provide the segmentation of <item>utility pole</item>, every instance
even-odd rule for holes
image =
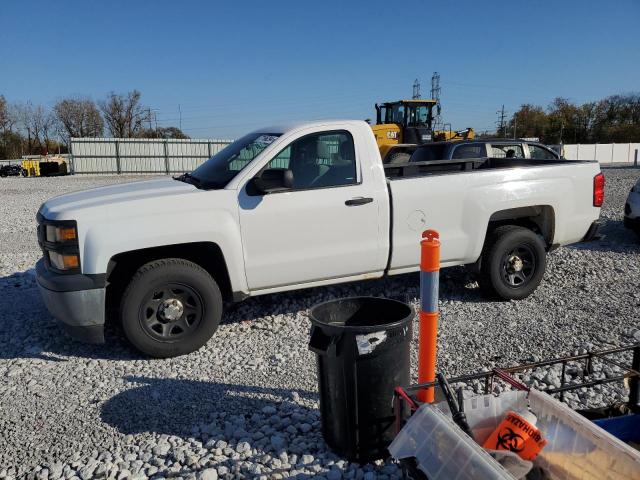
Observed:
[[[415,79],[413,86],[413,92],[412,99],[419,99],[421,98],[421,94],[420,90],[421,86],[419,80],[417,79]]]
[[[152,109],[148,108],[148,113],[149,131],[153,130],[152,129],[152,121],[151,110]]]
[[[516,139],[517,137],[517,115],[514,115],[513,121],[514,119],[514,125],[513,138]]]
[[[503,104],[500,111],[496,112],[500,117],[500,120],[497,122],[499,126],[499,131],[501,132],[503,137],[506,137],[506,129],[505,131],[506,126],[505,119],[506,113],[504,108],[504,104]]]
[[[441,110],[440,97],[441,90],[440,83],[440,75],[438,72],[434,72],[431,79],[431,99],[436,100],[436,114],[433,121],[434,128],[440,125],[441,118],[440,115]]]
[[[182,130],[182,123],[181,108],[180,104],[178,104],[179,116],[179,129]]]

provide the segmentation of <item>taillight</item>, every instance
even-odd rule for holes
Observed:
[[[601,207],[604,201],[604,197],[605,179],[603,173],[599,173],[594,177],[593,184],[593,207]]]

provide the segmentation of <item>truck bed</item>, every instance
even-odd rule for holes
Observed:
[[[597,162],[584,161],[490,158],[417,162],[385,167],[391,202],[391,255],[388,271],[402,273],[416,269],[419,262],[419,250],[416,246],[424,229],[432,228],[440,232],[441,237],[446,239],[441,248],[441,261],[443,266],[461,265],[475,262],[480,256],[488,225],[494,214],[515,209],[533,209],[537,212],[548,211],[554,222],[552,244],[563,245],[581,240],[594,220],[598,219],[599,209],[593,206],[593,177],[600,172]]]

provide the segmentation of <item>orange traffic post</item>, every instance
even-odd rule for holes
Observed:
[[[439,311],[438,310],[439,273],[440,267],[440,243],[438,231],[430,230],[425,230],[422,235],[421,245],[420,282],[420,289],[421,305],[419,331],[418,372],[418,383],[435,382],[436,374],[437,338]],[[434,387],[429,387],[418,392],[418,399],[422,402],[432,403],[434,399]]]

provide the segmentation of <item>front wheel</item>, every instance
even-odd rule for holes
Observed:
[[[479,283],[482,289],[490,296],[505,300],[522,299],[530,295],[539,285],[543,277],[546,266],[546,254],[545,243],[541,237],[529,229],[522,227],[509,225],[496,228],[488,237],[482,256]]]
[[[222,313],[222,296],[216,283],[209,273],[193,262],[176,258],[169,258],[150,262],[142,266],[132,278],[121,300],[120,312],[123,329],[127,338],[137,349],[150,356],[158,358],[172,357],[190,353],[199,349],[209,340],[218,327]]]

